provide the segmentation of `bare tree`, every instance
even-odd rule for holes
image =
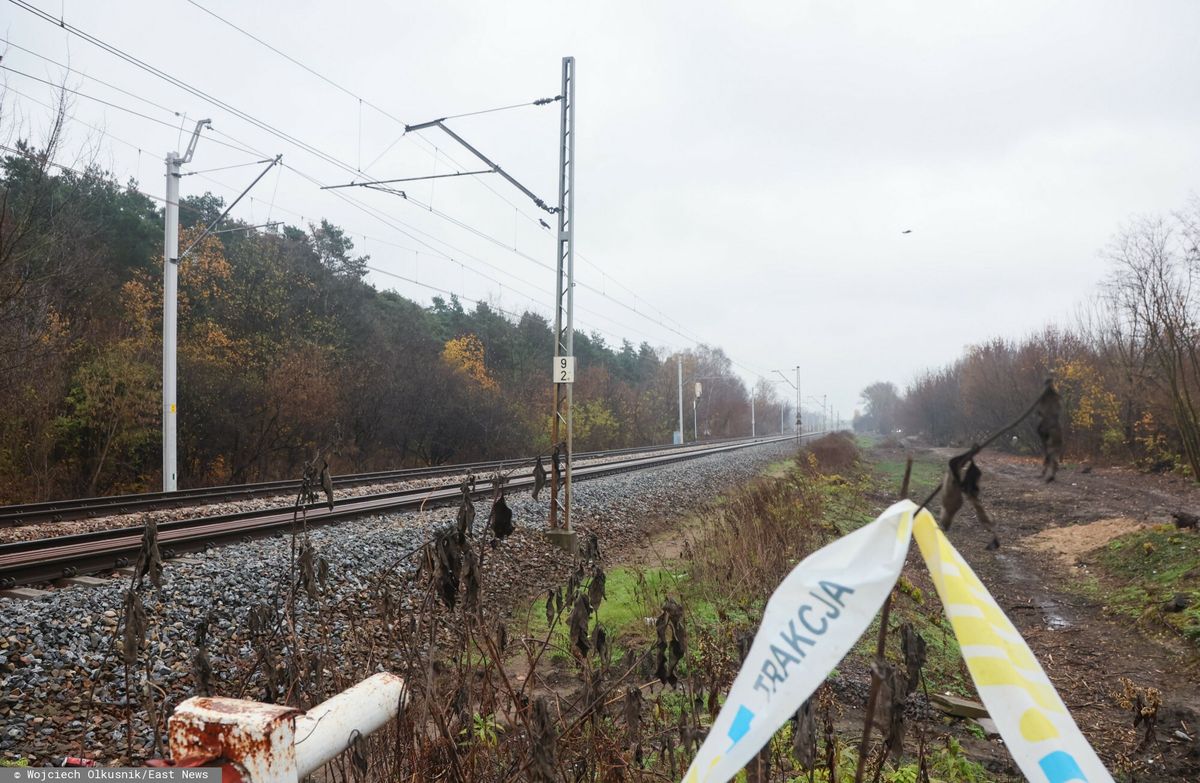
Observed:
[[[1114,240],[1107,254],[1115,269],[1105,289],[1115,318],[1111,344],[1116,348],[1128,374],[1166,393],[1183,454],[1195,476],[1200,476],[1200,412],[1197,407],[1200,390],[1200,355],[1196,341],[1200,335],[1200,314],[1194,292],[1200,265],[1197,261],[1195,224],[1178,217],[1172,221],[1145,218],[1130,225]]]

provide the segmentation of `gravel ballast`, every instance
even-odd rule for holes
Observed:
[[[28,759],[32,765],[60,761],[64,755],[88,757],[105,764],[128,760],[125,720],[125,672],[114,643],[129,577],[115,577],[105,586],[59,588],[40,600],[0,600],[0,759]],[[148,639],[139,659],[139,669],[148,661],[156,700],[170,709],[194,692],[191,665],[195,624],[211,611],[208,647],[217,695],[231,695],[255,655],[245,620],[252,606],[279,604],[288,584],[292,537],[288,535],[224,547],[166,566],[161,590],[147,584],[141,593],[149,621]],[[662,522],[700,507],[722,492],[761,472],[766,465],[795,453],[795,442],[786,441],[698,458],[673,465],[579,482],[574,487],[575,528],[582,534],[596,533],[603,553],[636,545]],[[360,651],[352,649],[356,629],[344,617],[372,613],[382,579],[394,586],[417,568],[417,558],[403,555],[418,550],[434,530],[455,520],[455,508],[441,507],[423,511],[376,515],[310,529],[311,542],[330,567],[320,606],[306,618],[310,631],[320,631],[329,660],[348,660]],[[517,531],[488,551],[487,600],[520,599],[562,582],[572,558],[549,545],[542,534],[548,511],[548,490],[536,502],[524,490],[508,497]],[[134,760],[154,756],[153,733],[140,708],[146,686],[139,671],[132,674],[135,706],[132,748]],[[489,503],[476,501],[475,535],[485,536]],[[366,672],[344,672],[330,678],[331,685]],[[418,597],[397,594],[402,611]],[[374,653],[371,662],[386,660],[386,655]],[[261,698],[261,692],[250,691],[245,698]],[[87,709],[94,687],[94,708]]]

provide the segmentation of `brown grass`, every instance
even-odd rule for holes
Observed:
[[[837,432],[822,437],[809,445],[808,450],[816,460],[818,468],[824,473],[839,474],[844,473],[858,465],[861,459],[861,453],[852,436],[845,432]]]

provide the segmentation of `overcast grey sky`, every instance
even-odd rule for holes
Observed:
[[[302,2],[197,1],[406,123],[557,95],[563,54],[577,57],[577,277],[612,297],[578,289],[579,327],[672,349],[688,345],[680,335],[633,313],[615,299],[728,351],[745,377],[800,364],[805,393],[823,394],[847,416],[868,383],[885,378],[903,386],[919,369],[953,360],[965,345],[995,335],[1017,337],[1052,321],[1066,321],[1106,273],[1098,253],[1125,219],[1180,208],[1200,187],[1200,2],[804,2],[756,3]],[[30,0],[36,6],[366,173],[378,178],[444,173],[476,163],[434,130],[402,137],[403,127],[184,1]],[[409,186],[412,197],[493,238],[485,239],[411,202],[373,191],[342,191],[359,203],[349,204],[287,168],[269,175],[234,214],[246,220],[327,218],[347,229],[373,266],[512,309],[550,313],[553,273],[526,257],[553,265],[554,238],[537,225],[538,208],[497,178],[445,180]],[[161,195],[163,155],[187,141],[174,114],[212,118],[218,134],[201,139],[192,171],[256,160],[218,142],[231,140],[283,160],[323,184],[347,183],[354,175],[146,73],[6,1],[0,7],[8,67],[59,83],[64,71],[18,46],[76,68],[67,85],[175,126],[157,124],[82,97],[73,98],[72,150],[90,142],[103,166]],[[550,203],[556,198],[558,111],[553,105],[466,118],[449,123]],[[15,73],[4,71],[6,111],[36,131],[44,122],[52,89]],[[210,189],[229,200],[254,177],[249,166],[183,179],[184,195]],[[425,302],[434,292],[375,272],[372,282]],[[123,94],[84,77],[100,78],[139,97]]]

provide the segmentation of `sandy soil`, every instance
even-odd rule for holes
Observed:
[[[1061,564],[1069,568],[1076,567],[1082,556],[1105,545],[1116,538],[1149,527],[1146,522],[1128,517],[1116,517],[1109,519],[1102,519],[1090,523],[1050,528],[1040,531],[1017,542],[1018,546],[1057,555]]]
[[[1024,636],[1083,730],[1114,773],[1129,769],[1134,780],[1200,781],[1200,651],[1172,635],[1134,624],[1129,618],[1107,614],[1102,603],[1076,589],[1086,564],[1079,557],[1124,533],[1146,526],[1172,522],[1170,512],[1200,507],[1200,491],[1195,484],[1171,477],[1149,476],[1118,468],[1096,468],[1087,473],[1072,469],[1062,470],[1053,484],[1038,480],[1039,462],[985,452],[977,461],[984,473],[981,486],[984,503],[998,524],[1002,546],[996,553],[984,550],[989,538],[968,509],[963,511],[949,536]],[[1135,753],[1139,735],[1132,726],[1132,714],[1120,708],[1113,697],[1122,677],[1161,690],[1165,702],[1159,713],[1158,742],[1147,751]],[[950,450],[935,450],[918,456],[947,458]]]

